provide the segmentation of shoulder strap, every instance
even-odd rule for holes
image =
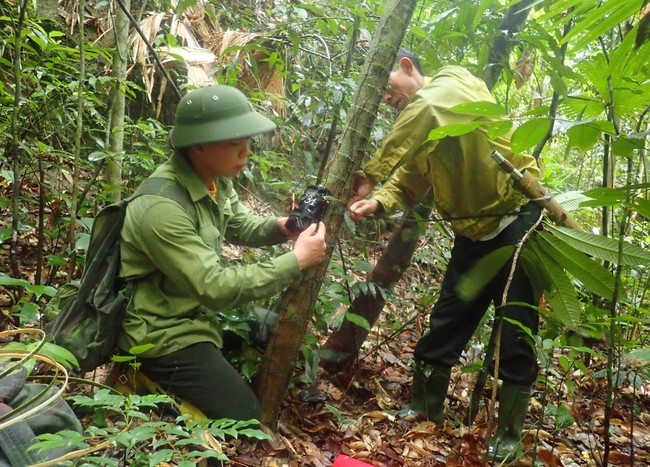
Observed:
[[[186,188],[176,181],[160,177],[151,177],[144,180],[135,192],[127,199],[129,200],[142,195],[155,195],[167,198],[179,204],[192,218],[195,225],[197,224],[198,218],[195,206]]]

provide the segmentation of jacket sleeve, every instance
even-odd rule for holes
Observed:
[[[280,231],[277,225],[277,217],[266,217],[255,215],[240,201],[236,192],[229,180],[228,185],[227,196],[229,197],[232,214],[229,220],[227,229],[225,233],[225,238],[232,244],[256,247],[272,245],[282,243],[288,240],[286,236]]]
[[[426,163],[426,154],[422,154],[417,157],[412,159],[397,169],[387,182],[378,190],[373,193],[371,198],[375,199],[381,203],[386,213],[389,213],[399,209],[407,209],[412,207],[419,202],[431,186],[424,174],[426,169],[420,165]]]
[[[172,201],[163,199],[147,206],[136,214],[138,219],[136,236],[140,238],[138,246],[154,267],[173,282],[176,287],[210,309],[226,309],[261,298],[267,298],[281,291],[300,275],[297,258],[292,251],[269,260],[251,264],[223,265],[219,253],[196,232],[189,215]],[[219,236],[216,226],[211,226],[214,238]]]
[[[426,144],[431,152],[438,141],[426,141],[430,132],[439,125],[434,108],[426,103],[420,94],[416,94],[411,103],[400,113],[395,122],[392,129],[384,139],[380,148],[372,158],[363,168],[363,172],[378,182],[384,181],[398,166],[406,163],[421,150],[422,146]]]

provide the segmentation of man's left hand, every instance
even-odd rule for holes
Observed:
[[[277,224],[280,231],[286,236],[291,239],[295,240],[299,236],[300,232],[293,232],[286,228],[286,222],[287,222],[289,218],[287,217],[281,217],[277,219]]]

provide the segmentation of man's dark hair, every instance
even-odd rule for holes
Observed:
[[[398,50],[397,55],[395,59],[394,65],[397,66],[402,58],[407,58],[411,60],[415,67],[418,72],[423,76],[426,74],[424,73],[418,58],[413,53],[408,50],[404,48],[400,47]]]

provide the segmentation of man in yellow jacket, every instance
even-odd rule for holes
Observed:
[[[541,216],[540,208],[514,188],[508,177],[489,156],[496,149],[522,172],[527,170],[537,179],[540,173],[536,160],[528,154],[513,154],[508,136],[489,140],[484,126],[461,136],[428,141],[428,135],[433,129],[450,124],[466,123],[477,118],[448,110],[459,104],[494,100],[485,83],[459,66],[445,66],[429,78],[425,77],[416,56],[400,48],[395,68],[391,73],[383,101],[400,112],[392,129],[373,158],[366,164],[356,180],[349,208],[352,220],[414,206],[432,187],[438,214],[450,222],[455,237],[450,259],[437,301],[430,316],[430,329],[418,341],[414,354],[416,362],[410,409],[438,423],[444,419],[443,407],[452,366],[456,363],[491,302],[500,307],[511,265],[507,263],[477,296],[465,300],[456,293],[459,281],[482,257],[504,246],[516,245]],[[536,378],[538,369],[533,346],[523,329],[507,320],[517,321],[536,334],[538,327],[538,315],[534,309],[523,305],[509,305],[502,308],[505,318],[502,333],[499,377],[504,381],[500,393],[499,426],[490,444],[489,457],[493,460],[512,459],[521,453],[521,436],[532,385]],[[521,267],[517,266],[506,301],[538,305],[531,284]],[[376,182],[382,181],[391,173],[390,177],[379,190],[373,191]]]

